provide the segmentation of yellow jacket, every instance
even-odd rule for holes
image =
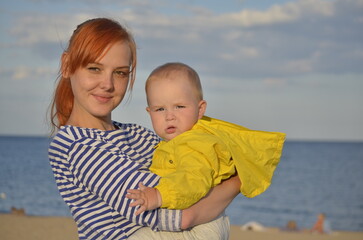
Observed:
[[[285,135],[284,133],[257,131],[248,129],[244,127],[224,121],[211,118],[205,116],[197,122],[191,130],[184,133],[167,142],[161,141],[155,151],[150,170],[161,177],[159,184],[155,187],[160,191],[162,198],[162,207],[173,209],[184,209],[190,206],[206,195],[212,187],[218,184],[223,180],[227,179],[237,172],[242,184],[241,185],[240,192],[248,197],[253,197],[258,195],[265,191],[271,183],[274,171],[281,157]]]

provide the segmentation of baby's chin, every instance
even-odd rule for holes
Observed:
[[[169,141],[180,135],[181,134],[176,132],[172,134],[166,134],[166,136],[164,136],[163,140],[165,141]]]

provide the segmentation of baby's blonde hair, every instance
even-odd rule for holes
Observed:
[[[151,81],[158,79],[172,78],[171,77],[172,74],[184,74],[186,75],[189,82],[195,89],[196,96],[198,100],[203,100],[203,93],[201,84],[200,79],[198,74],[194,69],[187,65],[183,63],[177,62],[171,62],[162,65],[154,69],[149,76],[146,81],[145,88],[146,94],[147,96],[148,91],[148,87]]]

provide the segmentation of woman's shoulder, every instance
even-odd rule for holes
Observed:
[[[86,128],[70,125],[65,125],[60,127],[58,131],[53,138],[53,142],[55,141],[57,142],[72,143],[81,139],[92,139],[97,140],[101,138],[104,134],[107,131],[103,131],[99,129],[90,128]]]
[[[71,145],[76,139],[80,138],[81,135],[83,135],[84,129],[70,125],[64,125],[63,127],[62,125],[53,137],[50,145],[63,145],[61,146]]]
[[[135,123],[122,123],[114,121],[114,125],[116,126],[116,130],[106,131],[102,130],[93,128],[85,128],[69,125],[62,126],[54,137],[52,141],[59,141],[71,144],[72,143],[78,141],[91,141],[89,140],[103,141],[106,139],[110,140],[121,139],[137,139],[141,137],[144,138],[149,138],[153,140],[158,139],[158,136],[154,132],[147,128]]]

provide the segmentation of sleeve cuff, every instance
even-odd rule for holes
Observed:
[[[160,208],[158,211],[158,229],[162,231],[167,231],[174,232],[181,231],[181,224],[182,210],[173,210]]]

